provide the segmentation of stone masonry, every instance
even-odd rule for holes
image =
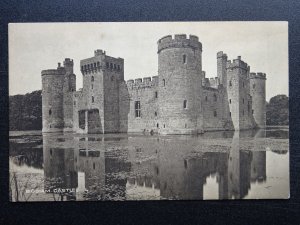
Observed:
[[[158,41],[158,76],[148,77],[124,81],[124,59],[108,56],[105,51],[96,50],[93,57],[81,60],[80,67],[83,78],[83,87],[76,91],[76,77],[73,73],[73,60],[66,58],[62,67],[59,62],[57,69],[43,70],[42,75],[43,132],[109,133],[120,133],[135,132],[167,134],[195,134],[207,131],[226,130],[239,130],[259,128],[264,128],[266,123],[265,86],[266,75],[262,73],[250,73],[250,66],[242,60],[240,56],[233,60],[228,60],[226,54],[221,51],[217,53],[217,78],[206,78],[206,73],[202,69],[202,45],[197,36],[180,34],[173,37],[169,35],[162,38]]]

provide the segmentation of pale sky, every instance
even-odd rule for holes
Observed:
[[[27,23],[9,24],[9,95],[22,94],[41,89],[41,71],[45,69],[55,69],[58,62],[63,62],[64,58],[70,58],[74,60],[74,70],[77,80],[77,89],[82,88],[82,76],[80,72],[80,60],[94,56],[94,50],[99,49],[105,50],[107,55],[124,58],[125,80],[157,75],[157,40],[166,35],[183,34],[198,36],[203,48],[202,59],[202,68],[206,73],[206,77],[217,77],[217,64],[216,55],[219,50],[225,52],[231,60],[241,56],[244,61],[250,65],[251,72],[264,72],[267,76],[266,88],[267,100],[278,94],[288,94],[288,22],[155,22],[145,22],[127,23],[115,22],[113,23]]]

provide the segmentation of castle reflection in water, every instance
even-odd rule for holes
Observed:
[[[138,199],[204,199],[204,187],[209,177],[215,177],[218,186],[217,195],[219,199],[242,199],[249,193],[251,183],[262,182],[266,181],[266,147],[264,143],[266,134],[265,130],[239,132],[224,132],[208,133],[201,136],[156,136],[100,135],[96,136],[52,135],[43,135],[44,189],[50,192],[59,189],[72,189],[76,191],[61,196],[62,200],[115,200]]]

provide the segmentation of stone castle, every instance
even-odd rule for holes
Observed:
[[[158,40],[158,76],[148,77],[124,81],[124,59],[108,56],[105,51],[96,50],[93,57],[81,60],[80,65],[83,81],[83,87],[76,92],[76,77],[73,71],[73,60],[66,58],[63,64],[58,63],[57,69],[44,70],[41,72],[42,78],[42,98],[43,132],[109,133],[146,132],[164,134],[195,134],[207,131],[228,130],[239,130],[259,128],[264,128],[266,123],[265,87],[266,75],[262,73],[250,73],[250,66],[242,60],[240,56],[233,60],[228,60],[227,55],[221,51],[217,53],[217,77],[208,79],[202,68],[202,45],[197,36],[176,35],[173,37],[169,35]]]

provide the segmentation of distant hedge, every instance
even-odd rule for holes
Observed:
[[[285,95],[278,95],[271,98],[269,103],[267,103],[266,111],[266,121],[267,125],[289,125],[289,98]]]
[[[9,129],[13,131],[16,130],[42,130],[42,99],[41,90],[32,92],[24,95],[9,96]]]

